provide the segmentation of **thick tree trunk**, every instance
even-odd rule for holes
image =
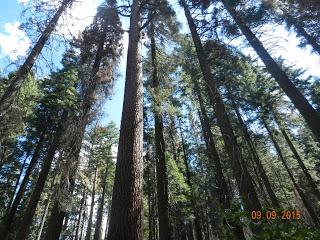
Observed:
[[[142,101],[142,83],[140,45],[140,13],[142,1],[138,0],[133,0],[131,10],[129,37],[129,43],[128,50],[125,89],[119,141],[118,152],[113,192],[109,230],[107,240],[143,240],[143,194],[142,190],[143,178],[143,154],[142,134],[143,130]]]
[[[55,201],[54,205],[51,211],[51,214],[48,221],[48,226],[46,231],[45,238],[47,240],[58,240],[62,229],[62,223],[65,216],[63,211],[60,211],[60,205],[58,201]]]
[[[261,177],[265,187],[267,191],[273,206],[273,207],[277,208],[281,208],[278,200],[272,188],[271,184],[267,175],[264,169],[259,156],[255,148],[246,125],[244,122],[240,113],[237,105],[231,93],[228,90],[228,96],[231,101],[233,108],[235,111],[246,140],[253,155],[253,159],[255,163],[258,168],[259,174]]]
[[[44,132],[46,131],[42,131],[36,147],[27,169],[24,175],[23,179],[21,183],[18,191],[13,201],[4,218],[4,225],[8,232],[9,230],[10,232],[11,225],[14,219],[14,217],[17,211],[18,207],[25,192],[26,187],[29,181],[30,176],[36,165],[40,156],[41,151],[44,139]],[[3,234],[4,236],[7,234]]]
[[[154,117],[156,157],[157,190],[158,206],[159,232],[159,240],[171,240],[171,229],[169,221],[169,215],[168,210],[169,206],[168,199],[168,186],[167,171],[165,155],[166,150],[165,145],[163,134],[163,121],[161,111],[161,106],[159,102],[154,102]],[[158,75],[157,58],[156,49],[155,32],[153,23],[151,20],[150,27],[150,36],[151,42],[150,46],[151,50],[152,76],[152,86],[155,94],[157,97],[161,90]]]
[[[320,115],[312,106],[291,81],[287,75],[280,67],[271,56],[265,48],[262,43],[254,34],[235,10],[231,4],[230,5],[230,0],[221,0],[221,1],[238,26],[258,55],[264,63],[268,71],[274,78],[304,118],[313,133],[318,141],[320,142]]]
[[[288,174],[291,181],[299,194],[300,197],[303,202],[305,207],[309,214],[312,219],[315,226],[320,226],[320,222],[316,212],[315,211],[311,203],[308,199],[307,197],[296,182],[292,173],[288,165],[286,160],[285,160],[279,145],[278,144],[271,131],[265,119],[262,116],[261,120],[269,135],[271,140],[273,143],[278,155]]]
[[[271,111],[277,124],[289,147],[292,152],[294,157],[297,161],[305,176],[313,192],[318,199],[319,201],[320,199],[320,193],[317,187],[317,185],[316,183],[311,176],[303,161],[290,138],[287,133],[283,125],[283,122],[275,111],[271,109]]]
[[[72,4],[73,0],[64,0],[53,17],[48,24],[35,45],[28,56],[24,63],[18,70],[15,75],[11,80],[10,84],[2,96],[0,102],[0,119],[5,113],[13,102],[19,91],[26,78],[43,48],[45,44],[54,30],[63,12]]]
[[[202,45],[200,38],[197,32],[196,26],[193,20],[185,0],[182,0],[181,2],[184,8],[185,13],[189,26],[193,40],[195,46],[203,77],[207,85],[210,98],[211,98],[220,129],[224,140],[226,150],[228,154],[241,196],[244,201],[246,208],[251,211],[261,209],[261,206],[250,175],[246,167],[242,162],[240,151],[233,130],[232,126],[229,119],[222,99],[213,80],[213,77],[204,51]]]

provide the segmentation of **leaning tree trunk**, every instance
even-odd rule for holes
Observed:
[[[30,150],[28,150],[26,154],[22,165],[19,172],[17,179],[15,183],[14,188],[9,201],[8,204],[6,211],[6,213],[7,215],[13,203],[14,199],[16,195],[16,192],[19,186],[21,178],[25,168],[27,161],[28,157],[29,159],[30,154]]]
[[[273,190],[270,182],[268,176],[267,176],[262,164],[259,156],[255,148],[246,125],[243,120],[233,96],[232,95],[228,89],[228,96],[236,113],[239,122],[243,132],[245,138],[248,143],[250,149],[253,154],[253,160],[254,160],[265,187],[271,200],[273,207],[277,208],[281,208],[278,200]]]
[[[59,148],[61,138],[63,134],[65,127],[67,119],[68,113],[64,111],[61,118],[63,125],[58,128],[51,143],[45,158],[44,159],[43,165],[38,178],[34,189],[30,198],[29,203],[23,215],[23,217],[15,239],[18,240],[24,240],[27,235],[33,219],[38,203],[49,173],[53,159],[57,149]]]
[[[48,24],[30,53],[24,63],[17,71],[15,75],[11,80],[9,87],[5,91],[1,98],[0,103],[0,119],[5,113],[13,102],[19,91],[22,85],[25,81],[28,75],[36,60],[43,48],[45,44],[54,30],[62,14],[74,0],[64,0],[56,12],[51,20]]]
[[[156,158],[157,189],[158,207],[159,231],[159,240],[171,240],[171,229],[169,221],[169,215],[168,210],[169,206],[168,197],[168,188],[167,169],[165,155],[166,148],[163,133],[163,121],[161,111],[161,105],[155,97],[154,104],[154,120],[155,136]],[[157,57],[156,49],[155,32],[153,21],[151,21],[150,26],[150,40],[152,72],[152,85],[155,95],[158,96],[160,92],[160,85],[158,76]]]
[[[41,237],[43,230],[47,215],[50,203],[50,197],[48,197],[48,199],[46,201],[44,212],[41,218],[41,221],[37,236],[37,240],[41,240]]]
[[[44,137],[45,131],[42,131],[36,147],[27,169],[24,175],[23,179],[21,183],[18,191],[15,197],[12,202],[13,203],[7,207],[9,207],[4,218],[4,224],[3,224],[5,228],[4,231],[10,231],[11,227],[13,221],[24,193],[26,188],[29,181],[30,176],[36,165],[40,156],[41,151],[44,139]],[[1,235],[6,236],[6,233],[2,233]]]
[[[142,86],[140,44],[140,13],[142,0],[133,0],[131,8],[130,26],[129,33],[129,42],[127,58],[126,80],[119,141],[118,152],[113,191],[109,230],[107,240],[143,240],[143,194],[142,190],[143,178],[143,154],[142,134],[143,130],[142,101]]]
[[[261,120],[262,122],[267,131],[270,138],[273,143],[277,153],[289,176],[289,177],[298,193],[305,207],[309,214],[312,219],[315,226],[320,226],[320,222],[316,212],[315,211],[311,203],[300,187],[295,180],[291,170],[290,169],[285,158],[284,157],[281,150],[268,125],[266,121],[262,115]]]
[[[193,40],[196,50],[197,54],[204,80],[208,88],[208,92],[214,107],[218,122],[218,125],[221,131],[224,141],[226,150],[228,154],[241,196],[244,201],[246,208],[251,211],[261,209],[261,205],[253,184],[252,179],[245,164],[243,164],[239,147],[235,137],[231,123],[229,119],[222,99],[220,95],[214,82],[212,74],[199,36],[197,32],[196,26],[187,5],[185,0],[182,0],[181,2],[183,6]]]
[[[318,199],[319,201],[320,199],[320,193],[317,187],[317,185],[313,178],[311,176],[301,157],[295,147],[283,125],[283,121],[273,109],[271,109],[271,111],[277,124],[289,147],[292,152],[294,157],[297,161],[305,176],[313,192]]]
[[[201,93],[198,81],[194,81],[194,86],[195,92],[197,96],[200,108],[199,116],[202,130],[206,146],[207,155],[210,161],[214,162],[216,174],[216,180],[218,184],[218,200],[225,210],[231,208],[231,199],[227,183],[223,174],[223,170],[221,165],[221,161],[217,151],[214,139],[212,134],[208,116],[207,117],[207,113]],[[225,216],[223,220],[225,224],[230,223],[232,230],[233,234],[237,240],[245,240],[244,232],[241,226],[237,223],[230,219],[226,219]]]
[[[41,223],[38,231],[37,240],[41,240],[41,237],[43,232],[44,226],[46,221],[49,208],[51,200],[52,194],[51,194],[54,187],[55,177],[56,179],[56,174],[55,174],[53,179],[51,185],[49,192],[50,192],[48,197],[47,197],[45,206],[45,210],[43,214],[41,219]]]
[[[221,0],[225,7],[236,23],[251,45],[264,63],[268,71],[274,78],[304,118],[309,127],[318,141],[320,142],[320,115],[312,106],[308,101],[295,86],[284,71],[280,67],[271,56],[265,48],[262,43],[254,34],[251,30],[245,23],[243,19],[238,14],[230,3],[230,0]]]

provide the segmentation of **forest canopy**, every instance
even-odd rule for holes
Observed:
[[[0,11],[19,11],[21,24],[5,25],[7,30],[18,27],[16,36],[25,37],[24,45],[8,54],[7,64],[0,57],[0,240],[230,240],[273,240],[320,239],[320,78],[320,3],[316,0],[125,0],[53,0],[23,0],[19,8]],[[9,43],[0,31],[0,49],[5,53]],[[114,117],[116,111],[122,111],[121,118]],[[91,4],[96,9],[93,17],[90,11]],[[298,59],[294,51],[300,52],[303,59]]]

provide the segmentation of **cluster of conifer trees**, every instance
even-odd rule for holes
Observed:
[[[320,80],[315,76],[306,77],[306,71],[288,63],[269,50],[261,37],[261,28],[285,25],[288,31],[294,31],[300,41],[300,47],[310,49],[320,58],[320,3],[316,0],[249,0],[181,0],[173,8],[173,1],[162,0],[102,1],[92,22],[75,38],[65,38],[66,46],[60,66],[45,76],[36,75],[35,67],[42,52],[57,40],[57,28],[66,13],[75,4],[75,0],[59,0],[54,6],[44,1],[29,1],[34,9],[46,9],[46,19],[35,27],[38,37],[22,64],[13,72],[0,78],[0,239],[7,240],[41,239],[50,240],[66,239],[79,240],[148,240],[283,239],[320,239]],[[123,50],[123,34],[128,34],[128,43],[122,115],[119,132],[114,121],[104,126],[101,121],[106,99],[112,96],[114,83],[119,76],[118,68]],[[257,59],[247,56],[236,47],[228,44],[233,38],[240,38],[256,53]],[[189,33],[180,32],[182,26],[177,20],[177,14],[184,14]],[[121,18],[130,17],[130,29],[122,29]],[[106,112],[111,112],[113,107],[107,105]],[[277,212],[276,217],[266,213]]]

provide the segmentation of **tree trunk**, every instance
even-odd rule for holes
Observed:
[[[194,81],[194,86],[195,92],[197,96],[200,107],[199,117],[206,146],[208,156],[209,160],[213,161],[215,165],[216,176],[216,180],[218,184],[218,199],[221,204],[225,210],[231,208],[231,198],[229,192],[227,183],[223,174],[223,170],[221,165],[221,161],[216,148],[214,139],[212,134],[210,125],[203,99],[201,95],[200,89],[198,81]],[[246,240],[241,226],[235,222],[229,219],[224,219],[224,223],[229,222],[232,227],[234,236],[238,240]]]
[[[102,231],[101,226],[102,224],[104,207],[105,197],[107,189],[107,180],[108,172],[109,168],[108,163],[109,160],[107,160],[105,172],[102,181],[102,192],[99,205],[97,212],[96,222],[95,225],[94,240],[100,240],[102,239],[101,234]]]
[[[231,101],[233,108],[235,111],[246,140],[253,155],[253,159],[255,163],[258,168],[259,174],[261,177],[265,187],[267,191],[271,201],[274,208],[280,208],[280,205],[278,200],[272,188],[271,184],[267,175],[264,169],[259,156],[255,148],[246,125],[244,122],[240,113],[237,105],[232,95],[228,89],[228,96]]]
[[[320,142],[320,115],[312,106],[291,81],[287,75],[280,67],[271,56],[260,41],[254,34],[235,10],[230,3],[230,0],[221,0],[221,1],[238,26],[258,55],[264,63],[268,71],[274,78],[304,118],[313,133],[318,141]]]
[[[111,210],[110,223],[107,240],[143,240],[143,194],[142,190],[143,178],[143,156],[142,131],[143,133],[142,83],[140,45],[140,13],[142,0],[133,0],[131,8],[130,26],[129,33],[129,40],[124,98],[117,160]]]
[[[24,213],[16,238],[16,240],[24,240],[28,233],[29,228],[32,223],[33,217],[35,213],[42,192],[50,170],[52,161],[53,161],[56,151],[59,147],[61,138],[64,131],[68,113],[66,111],[62,113],[61,122],[64,124],[58,128],[55,134],[52,142],[44,159],[43,165],[34,189],[30,198],[29,203]]]
[[[83,210],[85,204],[86,198],[86,190],[84,187],[82,198],[80,203],[79,214],[76,226],[76,230],[74,238],[74,240],[78,240],[79,238],[79,234],[82,216],[84,211]]]
[[[83,216],[82,218],[81,229],[79,238],[76,240],[82,240],[84,228],[85,222],[86,212],[87,206],[86,197],[85,199],[84,206],[84,210],[82,216]]]
[[[95,203],[95,195],[96,189],[97,173],[98,169],[96,169],[94,175],[93,184],[91,194],[91,201],[89,217],[88,222],[86,233],[85,240],[89,240],[91,239],[91,235],[93,222],[93,214]]]
[[[149,234],[149,240],[156,240],[156,223],[155,219],[156,217],[155,208],[155,193],[154,195],[155,187],[155,169],[154,164],[152,161],[151,145],[150,144],[147,146],[146,161],[148,164],[148,172],[147,177],[148,185],[148,214]]]
[[[66,164],[72,166],[70,172],[69,170],[66,175],[62,177],[66,179],[61,180],[60,186],[62,189],[66,185],[69,190],[67,194],[72,194],[75,182],[75,177],[78,165],[78,162],[85,130],[90,118],[90,113],[91,109],[94,104],[95,95],[98,86],[98,82],[96,77],[101,65],[102,60],[104,56],[105,52],[106,33],[107,33],[106,26],[102,26],[104,27],[98,42],[97,50],[92,68],[89,77],[88,82],[84,83],[84,89],[83,98],[81,104],[81,108],[80,115],[75,124],[77,127],[73,136],[75,138],[71,141],[69,154],[70,158]],[[46,237],[48,239],[58,239],[61,233],[63,220],[67,214],[66,209],[59,208],[53,208],[51,214],[53,216],[59,217],[59,220],[50,217]],[[56,205],[60,205],[58,201]],[[60,212],[53,212],[54,210]],[[67,183],[70,181],[70,184]]]
[[[280,147],[277,142],[273,136],[271,131],[264,118],[262,117],[261,119],[263,124],[265,127],[272,141],[280,159],[284,166],[294,186],[298,192],[300,197],[304,204],[309,214],[312,219],[315,226],[319,226],[320,225],[320,221],[319,220],[316,212],[315,212],[311,203],[308,199],[307,197],[296,182],[292,173],[285,159],[284,158],[281,150]]]
[[[29,150],[26,154],[25,158],[22,165],[18,176],[14,186],[14,189],[10,198],[8,206],[6,212],[6,214],[8,214],[13,203],[14,199],[15,195],[16,197],[16,192],[18,188],[22,174],[23,174],[24,170],[27,160],[30,155],[30,151]]]
[[[186,170],[185,174],[186,178],[186,183],[189,185],[191,194],[191,206],[193,210],[193,213],[195,217],[194,222],[195,227],[195,231],[196,239],[199,240],[203,240],[203,235],[200,221],[200,217],[198,211],[196,201],[196,197],[193,188],[191,180],[191,173],[189,169],[189,163],[187,157],[183,135],[181,126],[181,122],[179,118],[179,125],[181,137],[183,153],[184,157],[184,162]],[[191,226],[193,225],[190,222]]]
[[[37,236],[37,240],[41,240],[41,237],[43,230],[47,215],[50,203],[50,197],[48,197],[47,201],[46,199],[45,210],[43,214],[41,219],[41,223],[39,228]]]
[[[15,75],[12,79],[9,86],[5,91],[1,98],[0,103],[0,120],[5,113],[13,102],[19,91],[22,85],[26,81],[27,76],[34,64],[36,60],[43,48],[45,44],[54,30],[62,14],[68,7],[68,6],[72,4],[73,0],[64,0],[48,24],[35,45],[28,56],[24,63],[17,71]]]
[[[283,122],[274,110],[271,109],[271,111],[278,126],[285,139],[291,150],[293,154],[304,174],[313,192],[318,199],[319,201],[320,199],[320,193],[317,187],[317,185],[311,176],[302,159],[296,149],[293,143],[290,139],[283,125]]]
[[[166,150],[165,145],[163,134],[163,121],[161,111],[161,104],[155,100],[154,103],[154,119],[156,156],[157,191],[158,205],[159,232],[159,240],[171,240],[171,229],[169,221],[169,215],[168,210],[169,206],[168,199],[168,188],[167,169],[165,155]],[[159,81],[158,76],[157,57],[156,52],[156,46],[154,25],[151,20],[150,27],[150,36],[151,42],[150,46],[151,50],[152,76],[152,86],[155,94],[157,97],[161,90]]]
[[[111,208],[109,204],[108,208],[107,217],[105,231],[105,235],[104,240],[107,240],[108,230],[109,226],[110,212]]]
[[[16,213],[24,193],[27,185],[29,181],[30,176],[39,159],[42,147],[43,144],[45,131],[42,131],[36,147],[33,154],[32,158],[24,175],[23,179],[21,183],[18,191],[13,201],[11,206],[9,206],[8,210],[5,217],[4,216],[4,221],[5,231],[10,231],[12,222],[13,222]],[[6,232],[1,235],[6,236]]]
[[[242,162],[238,144],[235,136],[222,99],[213,80],[213,77],[204,51],[202,45],[200,38],[197,32],[196,26],[193,20],[185,0],[182,0],[181,2],[184,8],[185,13],[189,26],[193,40],[195,46],[203,77],[208,88],[208,92],[214,107],[218,122],[224,141],[226,150],[228,154],[241,196],[244,201],[246,208],[251,211],[261,209],[261,205],[260,203],[251,178],[246,167]]]

